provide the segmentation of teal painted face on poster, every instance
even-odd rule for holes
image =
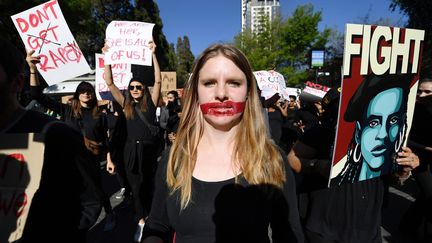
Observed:
[[[393,88],[384,91],[376,95],[369,104],[365,113],[363,124],[360,134],[360,145],[364,161],[372,171],[380,168],[384,164],[387,159],[387,162],[394,151],[395,142],[396,142],[399,131],[401,128],[402,115],[400,111],[402,103],[402,98],[403,92],[401,88]]]

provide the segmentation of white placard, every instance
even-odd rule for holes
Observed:
[[[267,99],[273,96],[274,94],[279,93],[281,97],[285,98],[283,99],[288,99],[288,94],[286,91],[286,84],[283,75],[275,71],[271,70],[269,71],[255,71],[254,74],[257,81],[258,86],[261,91],[261,96]]]
[[[152,66],[152,53],[149,47],[149,42],[152,41],[152,33],[154,25],[153,23],[149,23],[134,21],[112,21],[108,26],[106,30],[106,43],[109,48],[105,55],[105,60],[106,64],[130,63],[139,65]]]
[[[111,67],[113,78],[114,83],[120,90],[124,90],[128,88],[128,84],[132,76],[131,69],[131,64],[125,63],[121,64],[112,64]],[[96,69],[95,80],[95,84],[96,94],[106,92],[110,92],[108,87],[104,78],[104,72],[105,68],[104,59],[104,55],[96,53],[95,56],[96,63],[95,67]],[[98,99],[102,99],[99,96]]]
[[[56,0],[52,0],[17,14],[11,16],[13,22],[27,50],[35,50],[35,54],[40,56],[40,63],[36,65],[40,73],[48,84],[51,85],[89,73],[91,70],[85,58],[73,36],[65,20],[58,3]]]
[[[24,134],[0,134],[0,236],[1,242],[18,242],[22,235],[26,222],[28,214],[34,194],[39,187],[43,165],[44,147],[43,143],[34,139],[34,137],[39,136],[32,133]],[[27,146],[22,147],[23,143]]]

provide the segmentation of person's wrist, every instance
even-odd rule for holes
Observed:
[[[402,179],[406,180],[407,179],[410,177],[411,177],[412,173],[413,172],[409,171],[407,172],[403,172],[399,174],[399,178]]]

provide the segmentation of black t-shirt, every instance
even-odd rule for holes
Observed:
[[[432,131],[431,127],[432,115],[432,109],[426,106],[432,106],[429,104],[424,104],[416,103],[411,129],[409,137],[409,140],[421,145],[428,147],[432,147]],[[419,156],[420,160],[420,167],[416,171],[427,169],[427,165],[432,163],[431,152],[428,152],[423,149],[416,148],[415,146],[412,146],[413,151]]]
[[[135,108],[138,104],[139,103],[134,103],[133,106],[133,112],[134,116],[133,119],[131,119],[127,120],[127,135],[129,140],[148,140],[152,141],[152,136],[150,130],[140,118]],[[147,103],[147,110],[143,112],[141,112],[146,119],[148,123],[153,124],[155,120],[156,116],[156,108],[152,101],[151,96],[148,96]]]
[[[272,112],[268,112],[269,125],[270,129],[271,136],[275,143],[279,145],[282,134],[282,127],[284,120],[282,115],[280,111],[278,110],[276,110]]]
[[[223,181],[213,182],[205,182],[192,177],[192,200],[185,210],[180,210],[179,193],[170,194],[166,182],[167,154],[164,154],[157,171],[155,184],[156,188],[151,212],[145,226],[145,237],[152,235],[163,236],[169,234],[172,228],[176,233],[176,243],[233,242],[258,242],[262,243],[269,242],[268,226],[272,227],[272,242],[303,242],[303,236],[298,214],[295,192],[295,181],[291,170],[287,165],[286,172],[287,180],[282,190],[268,185],[249,185],[240,175],[240,181],[236,184],[234,178]]]
[[[356,242],[360,243],[367,242],[381,242],[381,233],[380,229],[381,221],[381,212],[384,195],[384,184],[381,178],[377,178],[330,188],[326,188],[327,178],[319,177],[318,173],[305,178],[310,190],[307,194],[308,196],[308,210],[305,217],[305,227],[311,231],[323,235],[325,239],[341,242]],[[320,125],[314,127],[307,131],[299,140],[317,151],[317,159],[323,159],[330,160],[335,133],[334,129]]]

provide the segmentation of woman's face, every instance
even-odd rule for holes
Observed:
[[[129,85],[129,91],[133,99],[136,101],[142,98],[143,96],[144,91],[144,87],[141,83],[136,81],[132,81]]]
[[[238,67],[229,59],[221,55],[219,55],[208,60],[203,66],[199,72],[198,89],[198,101],[206,122],[216,128],[223,130],[228,130],[238,123],[244,110],[247,93],[247,82],[246,77],[242,70]]]
[[[363,124],[363,128],[359,128],[360,125],[357,121],[357,129],[361,130],[360,141],[361,149],[364,160],[372,169],[379,169],[386,161],[388,163],[394,150],[395,142],[398,136],[399,132],[403,125],[403,115],[401,111],[403,96],[403,90],[400,88],[391,88],[376,95],[370,102],[367,108]]]
[[[84,88],[80,90],[79,89],[79,94],[78,98],[81,103],[86,103],[86,104],[92,101],[96,98],[93,94],[94,94],[94,90],[90,88]]]

